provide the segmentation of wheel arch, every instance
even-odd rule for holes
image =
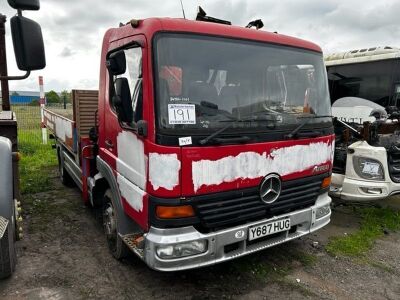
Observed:
[[[121,197],[117,182],[112,170],[110,166],[103,160],[98,156],[96,161],[97,167],[103,178],[99,180],[100,185],[105,181],[108,186],[109,187],[104,189],[104,193],[109,189],[111,190],[112,198],[111,200],[115,209],[117,214],[118,224],[117,229],[119,234],[123,235],[130,234],[134,232],[138,232],[140,230],[140,226],[133,221],[130,217],[126,215],[122,204]]]

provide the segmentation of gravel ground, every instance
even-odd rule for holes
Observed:
[[[112,258],[107,249],[101,226],[90,209],[82,205],[79,190],[63,188],[54,177],[54,188],[50,191],[25,197],[25,238],[18,243],[18,263],[17,270],[11,278],[0,282],[0,299],[7,299],[400,299],[400,233],[392,232],[376,242],[374,247],[364,259],[352,259],[344,257],[331,257],[325,250],[329,237],[348,234],[358,229],[360,220],[345,207],[335,208],[331,224],[318,232],[305,238],[272,248],[250,256],[211,267],[176,273],[161,273],[148,269],[136,256],[119,262]],[[400,203],[400,199],[390,199],[395,203]]]

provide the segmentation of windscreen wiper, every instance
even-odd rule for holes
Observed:
[[[356,136],[356,137],[361,138],[363,138],[363,136],[359,133],[357,129],[354,128],[345,122],[341,120],[337,119],[339,118],[334,118],[335,121],[339,123],[343,126],[347,128],[353,132]]]
[[[271,118],[266,118],[253,117],[249,118],[241,119],[236,119],[222,120],[219,122],[228,122],[230,123],[218,130],[207,137],[198,142],[202,145],[208,144],[211,140],[213,140],[219,135],[223,132],[232,127],[235,123],[242,122],[269,122],[273,121],[275,122],[278,120]],[[229,138],[229,142],[246,142],[251,139],[250,138],[246,136],[241,136],[243,137],[238,137],[230,139]],[[228,139],[225,140],[228,141]]]
[[[307,116],[297,117],[300,118],[304,118],[305,120],[298,126],[295,129],[285,136],[285,138],[290,139],[292,139],[296,137],[301,129],[312,119],[321,118],[332,118],[332,116],[330,115],[309,115],[311,116]]]

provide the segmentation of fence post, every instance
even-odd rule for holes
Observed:
[[[46,128],[44,124],[44,116],[45,98],[43,86],[43,76],[39,76],[40,97],[40,105],[41,119],[42,137],[42,142],[43,144],[47,144],[47,132]]]

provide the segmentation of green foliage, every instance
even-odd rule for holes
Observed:
[[[384,234],[384,230],[400,230],[400,216],[399,212],[389,208],[367,207],[369,208],[359,208],[355,211],[362,217],[362,221],[360,229],[355,233],[342,237],[335,237],[331,238],[326,248],[327,252],[333,255],[364,256],[372,247],[376,239],[380,237]]]
[[[50,91],[46,93],[45,94],[46,99],[48,103],[60,103],[60,96],[53,90]]]
[[[35,130],[19,130],[19,149],[22,155],[19,166],[20,174],[20,179],[21,193],[24,194],[35,193],[50,190],[51,188],[50,182],[51,174],[57,165],[57,160],[55,150],[51,148],[50,143],[46,145],[41,144],[41,129]],[[38,138],[31,138],[36,137]]]
[[[19,163],[21,193],[24,194],[39,192],[51,189],[50,182],[51,176],[55,176],[55,166],[57,166],[57,160],[55,151],[51,146],[51,141],[46,145],[42,145],[42,132],[40,128],[41,119],[40,108],[39,106],[18,105],[13,105],[12,110],[16,115],[18,123],[18,142],[19,150],[22,155],[22,157]]]
[[[66,91],[68,90],[64,90],[61,92],[61,96],[60,99],[63,104],[64,102],[64,98],[66,102],[67,103],[71,103],[72,99],[71,101],[71,92]]]
[[[33,100],[27,105],[32,106],[39,106],[40,104],[40,100],[39,99],[35,99]]]

